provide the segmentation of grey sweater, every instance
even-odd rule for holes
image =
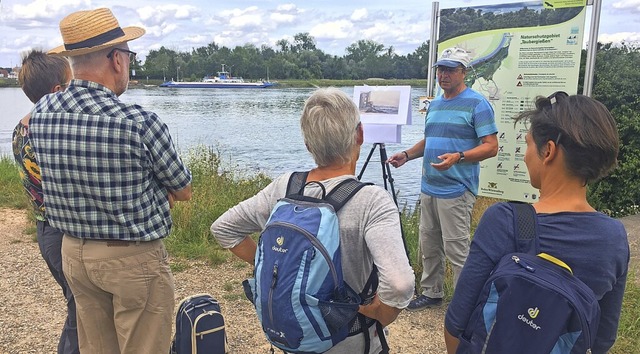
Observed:
[[[365,186],[338,213],[340,230],[343,273],[345,281],[357,292],[361,292],[372,269],[374,262],[377,267],[379,277],[378,296],[384,304],[398,308],[405,308],[412,298],[415,280],[413,271],[406,256],[402,239],[398,209],[387,191],[377,186]],[[226,212],[211,225],[211,232],[223,248],[232,248],[244,240],[249,234],[262,231],[276,202],[285,195],[290,173],[280,176],[256,195],[240,203]],[[364,349],[364,341],[361,335],[348,338],[331,349],[328,353],[362,353]],[[356,177],[352,175],[346,175],[321,181],[328,192],[343,180]],[[316,185],[312,184],[305,189],[305,196],[321,197],[321,189]],[[372,340],[370,353],[378,353],[381,348],[373,326],[371,330]]]

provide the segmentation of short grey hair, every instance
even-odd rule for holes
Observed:
[[[113,47],[108,47],[95,52],[92,52],[81,55],[67,57],[73,70],[77,70],[80,69],[94,66],[96,62],[103,59],[108,53],[117,46],[111,46]]]
[[[337,163],[345,164],[350,162],[352,149],[356,145],[357,127],[360,121],[358,109],[350,97],[342,91],[336,88],[331,87],[316,90],[306,101],[302,114],[300,123],[305,144],[318,166],[322,167]]]

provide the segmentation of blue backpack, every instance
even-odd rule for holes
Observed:
[[[377,287],[377,269],[373,271],[362,294],[358,294],[344,282],[342,270],[339,227],[337,213],[344,204],[366,184],[353,179],[346,179],[327,194],[322,184],[318,182],[308,182],[318,184],[322,189],[322,199],[303,196],[307,173],[296,172],[290,177],[285,198],[280,199],[274,207],[259,240],[256,253],[254,278],[243,281],[245,293],[255,306],[257,314],[267,338],[273,346],[290,353],[320,353],[325,352],[351,334],[364,332],[368,343],[368,328],[374,321],[358,314],[361,296],[372,297]]]
[[[535,209],[530,204],[510,202],[515,222],[517,252],[508,254],[502,257],[485,283],[474,311],[463,334],[459,337],[460,343],[457,353],[499,353],[540,354],[544,353],[563,354],[585,354],[593,345],[599,324],[600,310],[598,302],[593,291],[573,274],[568,265],[556,258],[544,253],[539,253],[539,244]]]
[[[219,303],[210,294],[197,294],[186,298],[181,301],[179,305],[176,317],[176,332],[173,339],[170,352],[172,354],[222,354],[227,353],[227,342],[225,325],[224,320]]]

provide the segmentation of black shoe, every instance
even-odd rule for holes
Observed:
[[[424,295],[420,295],[420,296],[411,301],[409,305],[407,306],[406,310],[412,312],[416,311],[420,311],[429,308],[440,307],[443,302],[442,298],[431,298]]]

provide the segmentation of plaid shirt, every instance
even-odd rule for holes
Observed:
[[[69,235],[80,238],[150,241],[168,236],[172,225],[167,190],[181,190],[191,183],[191,174],[178,156],[167,127],[156,114],[145,110],[138,105],[122,103],[113,91],[97,83],[80,80],[72,80],[67,90],[46,96],[37,103],[32,112],[30,123],[30,138],[41,168],[47,216],[51,225]]]

